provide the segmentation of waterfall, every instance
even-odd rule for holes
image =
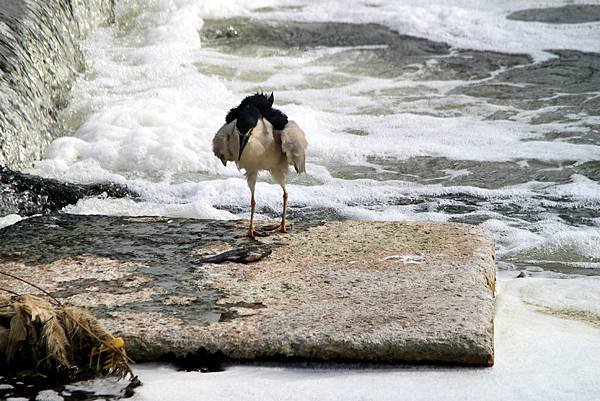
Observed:
[[[68,104],[70,88],[76,76],[84,71],[85,63],[78,43],[89,31],[100,24],[111,23],[114,19],[114,0],[3,0],[0,4],[0,165],[21,167],[40,157],[46,145],[63,132],[58,121],[57,112]]]

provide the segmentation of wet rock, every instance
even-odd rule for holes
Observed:
[[[527,160],[525,165],[522,160],[516,161],[488,161],[484,162],[473,160],[455,160],[442,157],[425,157],[419,156],[406,159],[375,157],[367,157],[367,162],[381,167],[385,174],[379,174],[375,177],[382,179],[397,179],[406,181],[436,183],[446,186],[473,186],[482,188],[495,189],[517,184],[536,181],[559,183],[569,182],[570,178],[574,171],[570,168],[573,163],[566,162],[556,162],[531,159]],[[373,174],[369,175],[363,173],[353,178],[373,178]],[[346,178],[338,173],[337,169],[331,169],[334,177]],[[498,177],[497,171],[506,171],[505,175]]]
[[[560,91],[568,93],[586,93],[600,90],[600,54],[575,50],[550,50],[556,57],[546,61],[521,68],[512,69],[499,75],[498,80],[513,84],[517,83],[538,86],[538,90],[553,91]],[[544,103],[548,101],[543,99]]]
[[[58,210],[68,205],[73,204],[85,197],[102,195],[119,198],[129,196],[133,197],[137,195],[125,187],[114,183],[82,184],[65,183],[57,180],[26,174],[0,166],[0,216],[14,213],[24,216],[36,214],[43,214]]]
[[[434,59],[434,62],[426,63],[418,75],[418,78],[424,80],[477,80],[490,77],[492,72],[501,69],[507,69],[522,65],[530,64],[532,60],[530,56],[523,54],[511,54],[489,51],[482,51],[463,49],[458,49],[450,55]]]
[[[490,103],[514,107],[523,110],[538,110],[554,106],[556,110],[540,115],[536,113],[531,122],[535,124],[540,124],[552,122],[567,122],[571,121],[568,115],[584,113],[591,116],[600,116],[600,100],[597,95],[600,90],[600,54],[575,50],[548,50],[557,57],[542,62],[509,69],[490,80],[473,84],[461,86],[449,92],[451,94],[462,94],[485,99]]]
[[[205,45],[219,47],[232,52],[240,52],[246,55],[253,50],[260,53],[266,49],[284,49],[284,51],[321,47],[345,47],[349,49],[330,55],[324,55],[316,63],[321,64],[333,64],[341,71],[352,74],[394,78],[406,74],[411,74],[411,79],[434,80],[474,80],[489,77],[493,71],[531,63],[531,57],[521,54],[509,54],[463,49],[457,49],[451,52],[451,48],[448,44],[417,37],[401,34],[383,25],[371,23],[365,24],[334,22],[309,22],[289,21],[285,22],[240,18],[221,20],[207,20],[201,32]]]
[[[600,21],[600,5],[586,4],[579,5],[570,4],[560,7],[529,9],[516,11],[508,15],[506,19],[525,21],[532,21],[559,24],[565,24],[582,23]]]
[[[151,217],[129,217],[48,215],[31,218],[0,230],[0,269],[32,280],[66,302],[85,305],[115,334],[126,338],[131,356],[137,361],[162,359],[167,356],[192,361],[195,355],[219,355],[228,360],[278,359],[341,360],[384,362],[438,362],[488,366],[493,363],[493,329],[495,272],[493,239],[486,233],[471,226],[456,224],[342,221],[319,224],[298,220],[289,233],[254,240],[240,236],[246,229],[246,221],[216,221]],[[218,255],[228,250],[259,245],[273,248],[272,255],[254,263],[197,264],[198,255]],[[0,285],[17,292],[33,292],[22,283],[13,283],[1,278]]]
[[[372,23],[366,24],[335,22],[266,21],[243,18],[235,18],[223,20],[206,20],[201,35],[208,45],[216,46],[243,47],[250,45],[285,49],[294,48],[305,48],[321,46],[328,47],[337,47],[370,46],[385,45],[403,48],[406,55],[440,54],[447,54],[449,50],[448,45],[406,35],[402,35],[382,25]]]

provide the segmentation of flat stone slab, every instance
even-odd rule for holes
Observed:
[[[137,361],[156,360],[168,355],[220,353],[233,360],[282,359],[288,358],[327,361],[335,360],[397,363],[445,363],[489,366],[493,365],[493,337],[495,262],[493,237],[481,229],[464,224],[345,221],[314,223],[298,223],[287,233],[254,240],[242,237],[247,222],[135,217],[55,215],[30,218],[0,230],[0,270],[31,280],[65,302],[89,308],[114,334],[125,337],[130,355]],[[253,263],[201,263],[202,259],[230,250],[258,245],[272,248],[272,255]],[[26,285],[0,276],[0,287],[21,293],[38,293]]]

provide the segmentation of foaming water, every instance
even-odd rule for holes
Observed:
[[[547,49],[564,48],[580,49],[586,51],[598,51],[598,43],[597,39],[600,34],[600,26],[596,23],[561,25],[528,23],[505,18],[513,11],[528,8],[523,1],[516,0],[497,2],[482,2],[475,0],[454,0],[441,2],[433,0],[385,1],[358,2],[349,7],[347,2],[334,0],[300,3],[296,1],[277,2],[277,6],[261,9],[269,18],[289,20],[290,11],[286,6],[294,5],[294,20],[317,21],[376,22],[406,34],[443,42],[459,48],[498,51],[508,53],[529,53],[539,60],[548,58]],[[544,7],[561,6],[565,3],[560,0],[543,1]],[[248,15],[242,1],[236,1],[240,6],[236,14]],[[573,1],[574,3],[591,3],[588,1]],[[530,2],[536,6],[540,3]]]
[[[480,225],[496,233],[499,258],[523,268],[534,266],[567,271],[596,271],[600,262],[599,129],[600,77],[584,73],[600,63],[600,23],[554,25],[505,19],[521,5],[512,1],[484,8],[477,2],[457,1],[441,5],[425,2],[380,1],[349,6],[339,1],[293,3],[262,1],[215,3],[190,0],[129,1],[117,3],[115,26],[99,29],[83,48],[90,67],[73,89],[73,100],[61,118],[74,134],[54,141],[31,172],[77,182],[109,180],[124,184],[141,195],[139,200],[88,198],[68,208],[67,212],[230,219],[249,216],[248,190],[244,179],[234,166],[223,167],[211,150],[212,135],[223,123],[225,112],[249,92],[274,90],[276,103],[307,132],[309,145],[306,176],[289,175],[290,213],[299,219],[317,210],[331,211],[331,218],[454,221]],[[257,187],[259,217],[276,217],[281,207],[280,188],[263,175]],[[579,77],[571,81],[561,79],[566,72]],[[572,49],[551,53],[547,49]]]
[[[84,61],[77,42],[95,26],[112,20],[112,0],[83,0],[71,3],[57,0],[3,0],[0,6],[0,164],[21,167],[28,164],[31,160],[40,158],[44,149],[50,141],[61,134],[61,128],[58,123],[56,110],[63,108],[69,100],[69,90],[77,72],[82,70]]]

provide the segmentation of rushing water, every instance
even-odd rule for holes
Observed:
[[[61,118],[73,135],[55,140],[31,172],[83,183],[109,179],[126,184],[141,194],[140,200],[90,198],[67,210],[74,213],[145,214],[229,219],[249,215],[248,192],[244,179],[234,166],[223,167],[211,151],[211,137],[223,122],[225,113],[245,95],[257,91],[275,91],[276,104],[303,127],[309,139],[308,175],[289,175],[291,212],[295,218],[312,215],[369,219],[457,221],[478,224],[496,233],[499,260],[522,267],[533,266],[569,272],[595,273],[600,266],[600,84],[600,26],[597,6],[568,9],[567,20],[553,24],[519,20],[551,18],[554,11],[532,10],[519,14],[523,2],[500,2],[492,6],[464,0],[441,6],[425,2],[359,2],[348,8],[345,2],[230,2],[222,5],[194,0],[119,1],[114,26],[99,29],[84,47],[88,68],[73,87],[73,99]],[[280,189],[265,175],[257,188],[259,211],[265,217],[275,217],[280,211]]]
[[[21,167],[41,157],[43,151],[50,141],[63,133],[58,120],[57,111],[69,102],[69,91],[77,71],[82,71],[84,62],[78,41],[95,26],[112,20],[113,0],[80,0],[76,1],[56,0],[3,0],[0,4],[0,163]]]

